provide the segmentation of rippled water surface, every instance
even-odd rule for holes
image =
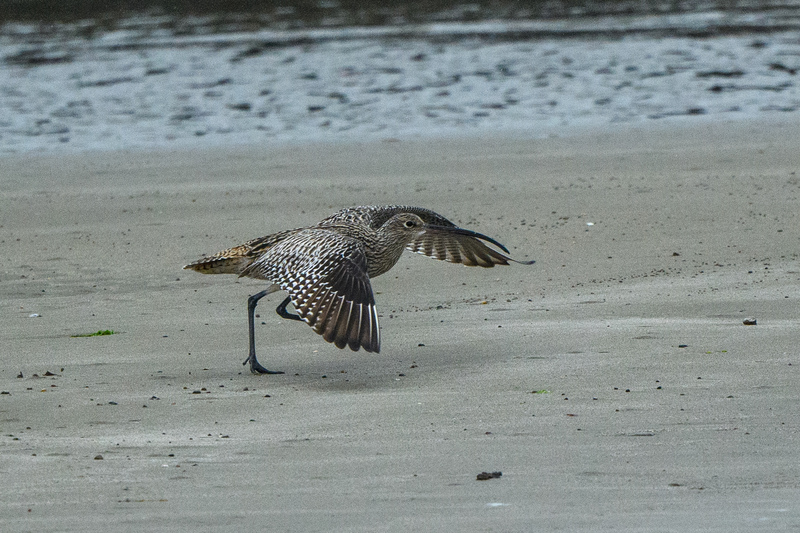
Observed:
[[[528,136],[558,135],[572,127],[604,127],[649,121],[734,119],[773,115],[796,117],[800,104],[797,77],[800,67],[800,2],[704,2],[700,3],[584,2],[539,2],[527,7],[515,2],[454,4],[447,2],[408,2],[387,9],[382,2],[299,2],[256,9],[247,2],[229,2],[227,12],[215,11],[211,2],[136,3],[138,12],[125,2],[83,2],[78,9],[64,10],[62,2],[21,1],[0,16],[0,149],[1,153],[260,142],[330,141],[508,132]]]

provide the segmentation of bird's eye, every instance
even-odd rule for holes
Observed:
[[[407,228],[412,228],[416,225],[414,221],[409,220],[405,222],[404,225]]]

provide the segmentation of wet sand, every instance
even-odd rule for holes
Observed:
[[[782,530],[800,527],[800,394],[797,302],[800,297],[799,126],[796,121],[585,133],[571,138],[522,141],[506,138],[352,144],[6,157],[0,160],[1,338],[0,394],[0,520],[8,531],[253,530],[284,531],[497,531],[568,530],[687,531]],[[261,301],[257,343],[260,361],[286,375],[253,376],[240,364],[246,356],[246,297],[264,287],[259,282],[181,271],[181,266],[201,256],[277,230],[313,223],[344,206],[401,202],[434,209],[461,225],[499,239],[519,259],[537,259],[536,265],[475,269],[410,255],[373,283],[382,321],[382,354],[337,350],[306,326],[275,316],[279,294]],[[498,479],[476,481],[482,471],[502,471]],[[109,329],[114,336],[70,337]]]

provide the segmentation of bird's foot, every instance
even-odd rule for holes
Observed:
[[[287,297],[276,309],[277,314],[283,318],[293,320],[301,321],[304,319],[297,314],[290,313],[286,309],[287,305],[291,302],[291,297]]]
[[[255,358],[251,356],[246,359],[243,363],[243,366],[250,362],[250,369],[251,373],[256,374],[284,374],[284,371],[273,371],[269,370],[261,365]]]

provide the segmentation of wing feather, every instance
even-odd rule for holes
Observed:
[[[380,339],[374,297],[367,271],[367,262],[363,245],[359,241],[324,228],[312,228],[297,232],[266,250],[261,256],[242,272],[243,276],[271,280],[288,293],[299,316],[327,341],[341,348],[348,346],[355,351],[362,348],[369,352],[380,352]]]
[[[476,236],[451,232],[445,229],[432,231],[426,231],[408,244],[407,250],[451,263],[461,263],[467,266],[478,266],[490,268],[496,265],[507,265],[514,260],[507,256],[490,248],[484,244]]]

